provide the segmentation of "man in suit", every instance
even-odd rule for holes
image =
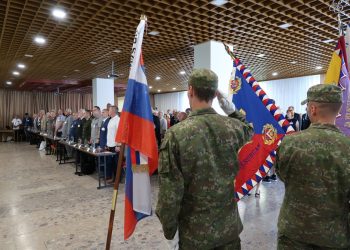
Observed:
[[[103,109],[102,114],[102,124],[100,128],[100,136],[99,145],[101,149],[101,150],[105,150],[107,142],[107,140],[108,124],[110,119],[108,115],[108,111],[107,109]]]

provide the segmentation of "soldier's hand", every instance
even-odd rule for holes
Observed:
[[[228,98],[224,96],[224,94],[220,91],[218,89],[217,94],[217,96],[220,106],[224,112],[228,115],[229,115],[235,112],[235,107],[232,101],[228,100]]]

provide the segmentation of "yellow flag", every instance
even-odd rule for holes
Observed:
[[[341,67],[341,59],[339,55],[339,50],[337,50],[333,52],[332,58],[329,65],[326,75],[325,79],[324,84],[331,84],[338,85],[340,75]]]

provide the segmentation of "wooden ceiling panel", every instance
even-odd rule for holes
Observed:
[[[278,78],[292,77],[322,73],[326,70],[335,43],[325,43],[321,41],[332,39],[337,40],[338,29],[337,17],[330,8],[331,1],[323,0],[232,0],[220,7],[215,6],[208,1],[202,0],[146,0],[142,1],[134,0],[123,1],[67,0],[50,1],[46,0],[9,0],[0,2],[0,87],[4,87],[6,81],[12,81],[14,85],[5,87],[28,90],[43,91],[42,82],[53,86],[45,85],[45,90],[54,90],[58,87],[64,89],[65,84],[70,91],[74,88],[84,91],[92,91],[86,84],[96,77],[105,77],[111,73],[111,62],[115,61],[115,72],[122,75],[116,81],[119,87],[127,82],[130,59],[130,52],[134,34],[141,14],[146,14],[148,18],[147,32],[158,31],[160,35],[154,36],[146,34],[144,38],[143,50],[148,81],[155,93],[159,89],[163,92],[186,89],[188,76],[193,66],[193,46],[208,40],[216,40],[234,45],[234,51],[251,70],[256,79],[261,80],[273,79],[272,72],[278,72]],[[58,21],[50,15],[53,7],[62,7],[67,13],[67,19]],[[47,43],[40,46],[34,43],[33,39],[37,34],[47,38]],[[350,7],[344,6],[343,21],[350,22]],[[18,63],[25,63],[27,68],[23,70],[15,68]],[[285,29],[277,27],[284,23],[291,23],[292,27]],[[16,77],[11,74],[15,70],[20,71],[21,75]],[[322,66],[323,70],[316,70],[315,66]],[[257,57],[258,54],[266,54],[263,58]],[[155,76],[161,76],[160,80],[155,80]],[[112,52],[118,48],[120,53]],[[25,57],[26,53],[34,57]],[[180,71],[187,72],[181,76]],[[292,60],[298,63],[291,64]],[[69,83],[77,83],[76,86]]]

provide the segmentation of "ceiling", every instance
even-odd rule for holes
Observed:
[[[335,13],[329,8],[332,1],[324,0],[232,0],[221,6],[214,6],[211,1],[195,0],[145,0],[141,1],[65,0],[52,1],[40,0],[1,0],[0,7],[0,87],[36,91],[53,91],[58,87],[64,91],[91,91],[91,78],[104,77],[111,73],[111,62],[115,61],[115,72],[122,75],[115,81],[117,93],[122,94],[127,80],[131,48],[135,31],[141,14],[146,14],[148,18],[147,34],[144,38],[143,50],[148,82],[152,87],[151,92],[166,92],[186,89],[186,81],[193,66],[193,45],[210,40],[222,41],[234,45],[234,51],[250,69],[257,81],[325,73],[335,42],[327,43],[322,41],[338,38],[338,22]],[[55,6],[67,11],[67,19],[58,21],[50,13]],[[32,41],[37,34],[47,38],[47,44],[39,45]],[[278,26],[285,23],[293,24],[287,29],[283,29]],[[18,62],[26,65],[25,69],[17,69]],[[14,70],[20,71],[19,77],[11,75]],[[343,21],[349,21],[349,16],[342,15]],[[158,31],[159,35],[150,35],[151,31]],[[6,85],[6,81],[13,81],[11,86]],[[278,76],[273,76],[272,72],[278,72]],[[181,76],[180,71],[187,72]],[[257,57],[262,53],[265,57]],[[155,80],[158,75],[161,80]],[[317,70],[317,66],[324,67]]]

